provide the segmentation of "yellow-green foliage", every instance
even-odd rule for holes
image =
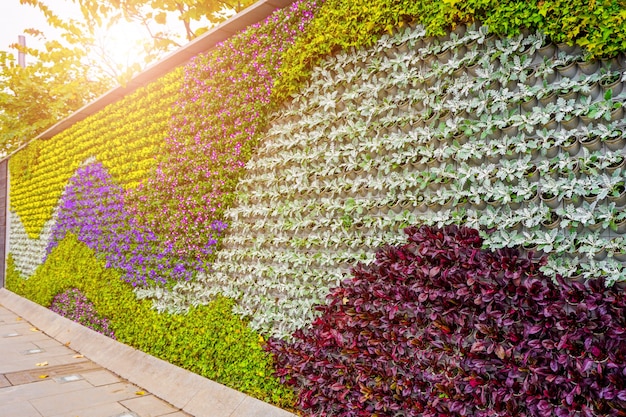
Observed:
[[[10,255],[7,268],[7,288],[45,307],[49,307],[55,295],[70,288],[76,288],[83,292],[94,305],[101,316],[108,318],[118,340],[157,357],[265,401],[288,408],[293,404],[293,393],[274,377],[271,359],[263,349],[263,338],[249,328],[246,322],[231,313],[232,301],[220,296],[208,305],[194,308],[186,315],[173,315],[157,312],[151,309],[151,301],[137,301],[130,285],[123,282],[117,271],[105,268],[104,263],[96,258],[94,252],[69,233],[51,253],[45,262],[29,280],[23,280],[15,269]]]
[[[590,57],[609,57],[626,50],[626,3],[622,0],[459,0],[326,0],[305,32],[292,48],[286,52],[282,67],[283,77],[276,82],[275,100],[281,101],[298,90],[301,82],[308,77],[311,68],[324,57],[340,49],[373,45],[380,35],[410,22],[424,25],[429,35],[444,35],[448,29],[454,28],[457,24],[477,21],[489,26],[490,32],[500,35],[518,34],[523,28],[541,31],[555,42],[576,44],[584,48]]]
[[[11,209],[19,215],[30,238],[37,238],[46,221],[50,219],[65,186],[80,164],[90,157],[94,157],[106,167],[114,179],[126,189],[135,187],[152,173],[156,164],[156,157],[164,143],[172,113],[172,107],[181,89],[182,69],[177,69],[167,75],[123,98],[50,139],[33,141],[23,150],[12,156],[9,163],[11,176],[10,199]]]

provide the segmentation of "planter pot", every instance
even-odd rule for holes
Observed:
[[[581,270],[576,270],[568,279],[573,282],[578,282],[582,284],[584,284],[586,281],[583,274]]]
[[[544,107],[548,106],[550,104],[556,104],[558,98],[557,94],[554,91],[549,93],[549,94],[544,96],[539,99],[539,103]]]
[[[477,71],[481,68],[480,64],[476,63],[474,64],[472,64],[465,67],[468,74],[472,77],[477,77],[478,73]]]
[[[536,50],[534,59],[533,60],[533,64],[535,63],[539,64],[543,63],[545,59],[550,59],[554,58],[557,49],[554,43],[550,42],[543,46],[542,46]]]
[[[626,232],[626,220],[624,220],[620,222],[615,224],[615,232],[619,234],[625,234]]]
[[[421,113],[425,108],[424,102],[420,100],[421,101],[413,101],[410,103],[410,107],[418,113]]]
[[[577,138],[571,138],[573,139],[568,142],[561,144],[561,148],[571,156],[574,156],[578,154],[580,150],[581,143],[580,142]]]
[[[571,100],[575,100],[579,98],[579,93],[573,90],[569,90],[571,91],[559,91],[558,94],[559,97],[567,101]]]
[[[607,256],[607,251],[604,249],[601,250],[597,252],[593,255],[593,259],[596,261],[600,261],[606,258]]]
[[[618,170],[624,169],[626,165],[626,158],[623,156],[621,156],[621,160],[620,161],[613,164],[612,164],[606,168],[605,169],[609,175],[613,175],[614,172]],[[615,151],[619,149],[611,149]]]
[[[457,68],[451,73],[452,78],[457,79],[462,77],[466,72],[466,68],[462,66],[461,66]]]
[[[582,146],[592,152],[601,150],[602,148],[602,143],[599,136],[595,135],[591,135],[593,136],[587,136],[580,139]]]
[[[428,55],[423,56],[421,61],[422,67],[422,68],[427,70],[431,68],[432,68],[433,63],[437,60],[436,56],[432,54],[428,54]]]
[[[477,50],[482,51],[487,50],[493,47],[497,38],[496,35],[492,34],[488,34],[483,40],[482,38],[482,42],[478,41],[477,44]]]
[[[403,211],[403,210],[402,206],[398,203],[397,202],[388,207],[388,213],[399,214]]]
[[[484,210],[487,206],[486,202],[485,201],[481,199],[479,202],[472,202],[471,201],[470,206],[473,210],[480,211]]]
[[[505,156],[503,155],[498,154],[494,153],[489,153],[487,156],[487,161],[492,164],[499,164],[502,159],[505,159]]]
[[[558,154],[562,147],[552,144],[553,145],[546,148],[542,148],[541,150],[541,154],[545,157],[549,159],[553,158]]]
[[[406,209],[412,209],[414,206],[415,202],[407,199],[400,202],[399,201],[400,208],[401,206],[402,211]]]
[[[622,136],[620,136],[616,138],[610,138],[605,141],[606,147],[612,151],[618,151],[623,150],[626,145],[626,139]],[[621,167],[623,167],[624,163],[624,159],[622,159]]]
[[[560,77],[568,78],[573,79],[571,78],[575,78],[578,72],[578,67],[576,63],[577,62],[570,62],[569,64],[563,65],[558,65],[556,68],[557,72],[562,76]]]
[[[519,221],[510,226],[509,229],[514,231],[521,232],[523,229],[523,223]]]
[[[564,52],[569,55],[577,55],[581,54],[582,51],[580,47],[576,45],[569,45],[565,43],[559,43],[556,45],[557,51],[560,51]]]
[[[555,119],[551,119],[543,125],[543,128],[547,129],[549,131],[555,131],[558,129],[559,125],[559,124]]]
[[[410,165],[413,170],[421,172],[426,170],[428,167],[429,166],[420,161],[413,161],[409,163],[411,164]]]
[[[626,69],[626,54],[622,52],[613,58],[612,58],[606,62],[607,66],[608,67],[610,71],[616,71],[623,72],[624,69]]]
[[[540,199],[539,196],[539,194],[535,191],[529,198],[524,201],[524,205],[527,207],[531,207],[536,206]]]
[[[591,224],[587,224],[586,227],[590,230],[594,232],[596,232],[602,229],[602,223],[595,223]]]
[[[613,122],[621,121],[624,117],[624,107],[619,107],[617,108],[612,110],[610,114],[610,121]]]
[[[408,53],[410,49],[408,42],[404,42],[396,47],[398,52],[400,53],[400,55]]]
[[[444,202],[440,204],[441,209],[443,210],[447,210],[452,208],[454,204],[454,199],[451,197]]]
[[[616,208],[623,208],[626,204],[626,191],[624,191],[622,186],[622,190],[620,194],[613,196],[615,195],[609,195],[608,198],[609,202],[614,202],[616,206]]]
[[[601,88],[598,83],[594,83],[590,86],[590,90],[587,92],[581,92],[578,94],[582,97],[589,97],[591,100],[591,102],[595,102],[600,99],[603,95],[603,92]]]
[[[626,252],[613,252],[613,258],[621,262],[626,262]]]
[[[519,132],[518,127],[516,126],[507,126],[501,130],[503,135],[505,136],[512,137],[516,136]]]
[[[542,255],[543,257],[544,252],[540,250],[537,249],[537,245],[533,243],[527,243],[522,245],[522,249],[528,254],[532,254],[532,257],[536,259],[535,256],[539,256],[539,259]]]
[[[623,88],[623,84],[619,76],[615,76],[617,77],[612,77],[604,79],[599,82],[599,86],[601,91],[603,97],[610,89],[612,97],[614,97],[618,95],[622,92]]]
[[[389,98],[392,102],[395,97],[397,93],[398,89],[398,87],[394,85],[390,85],[380,90],[379,91],[378,95],[380,99],[382,99]]]
[[[577,195],[575,195],[570,198],[566,197],[563,197],[563,201],[564,205],[568,205],[576,207],[576,208],[581,206],[583,201],[583,198]]]
[[[413,211],[416,213],[424,213],[428,210],[428,206],[422,201],[423,202],[418,202]]]
[[[557,195],[546,194],[545,192],[540,194],[540,199],[543,203],[549,207],[554,209],[560,206],[560,202]]]
[[[485,200],[488,206],[489,205],[493,207],[496,207],[502,205],[501,201],[497,199],[489,199]]]
[[[439,63],[445,65],[448,63],[452,55],[451,51],[452,50],[448,49],[446,50],[441,52],[436,55],[436,58]]]
[[[573,130],[577,128],[580,124],[580,118],[576,116],[574,116],[566,120],[562,120],[559,125],[564,129],[569,130]]]
[[[586,75],[590,75],[594,73],[599,69],[600,63],[598,60],[594,59],[593,60],[585,61],[578,62],[577,65],[580,72]]]
[[[521,103],[521,108],[524,112],[528,112],[532,111],[532,109],[538,105],[538,100],[534,97],[529,97],[529,99],[528,100]]]
[[[584,195],[583,198],[586,202],[591,203],[595,202],[597,199],[596,195]]]
[[[527,169],[524,173],[524,177],[531,183],[539,181],[540,177],[539,172],[536,166],[534,165],[533,165]]]

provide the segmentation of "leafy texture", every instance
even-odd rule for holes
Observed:
[[[180,259],[172,254],[172,248],[159,246],[154,235],[149,229],[140,227],[125,207],[122,188],[114,183],[102,164],[96,162],[79,168],[65,189],[47,250],[48,253],[68,232],[75,233],[79,239],[105,258],[107,267],[119,268],[124,272],[124,280],[136,286],[150,283],[163,285],[168,282],[185,281],[191,279],[193,272],[205,270],[207,266],[198,260],[191,264],[186,264],[187,258]],[[209,240],[203,250],[205,254],[210,253],[217,242],[220,232],[225,229],[225,224],[215,220],[210,229],[214,231],[214,238]]]
[[[233,203],[235,187],[254,148],[266,121],[272,87],[282,61],[282,51],[290,46],[313,16],[314,2],[306,3],[296,2],[288,10],[273,14],[261,25],[257,25],[226,41],[211,53],[198,56],[185,68],[183,85],[159,164],[154,175],[127,196],[132,211],[137,214],[140,222],[154,231],[161,244],[172,249],[176,255],[196,261],[206,257],[206,247],[213,237],[206,225],[223,217],[223,211]]]
[[[539,272],[540,263],[523,257],[515,249],[484,250],[478,231],[453,225],[442,229],[423,226],[406,228],[408,243],[378,250],[374,264],[355,266],[352,277],[330,293],[326,304],[318,307],[321,316],[309,326],[294,333],[294,342],[271,340],[268,348],[274,353],[282,380],[298,388],[300,407],[317,416],[360,416],[383,415],[423,416],[620,416],[626,406],[626,297],[622,291],[605,288],[598,280],[585,284],[560,278],[557,286]]]
[[[556,42],[581,45],[593,57],[610,57],[626,50],[626,12],[621,0],[605,0],[590,2],[583,0],[553,0],[520,2],[516,0],[431,1],[427,0],[361,0],[355,1],[327,0],[310,28],[291,50],[287,51],[283,68],[285,75],[280,81],[275,93],[281,101],[296,92],[310,73],[311,69],[325,57],[341,49],[374,45],[381,35],[410,22],[422,24],[429,35],[441,36],[461,23],[479,22],[485,24],[496,34],[506,37],[519,34],[523,30],[538,30]]]
[[[149,175],[155,164],[155,158],[167,134],[167,126],[172,114],[172,104],[176,101],[180,87],[181,69],[176,69],[169,74],[140,89],[49,139],[33,141],[10,158],[9,166],[11,178],[10,195],[10,209],[20,217],[29,238],[34,239],[39,238],[46,222],[50,221],[65,187],[78,168],[91,158],[97,158],[119,184],[126,189],[135,187]]]
[[[460,26],[447,37],[428,38],[423,26],[411,25],[382,37],[371,47],[338,52],[315,67],[305,87],[271,115],[271,124],[255,156],[248,161],[246,175],[239,180],[237,201],[226,213],[229,231],[213,265],[214,272],[203,278],[205,287],[239,300],[236,312],[252,318],[251,325],[285,338],[312,319],[312,305],[323,300],[330,287],[337,286],[354,261],[372,261],[375,248],[399,241],[398,231],[411,224],[464,225],[479,229],[487,248],[526,246],[527,250],[549,254],[544,270],[549,275],[580,275],[588,279],[604,278],[607,285],[626,280],[623,252],[626,200],[614,200],[610,193],[619,194],[619,184],[626,180],[622,155],[626,138],[623,114],[626,92],[623,79],[624,63],[608,60],[586,63],[581,54],[555,45],[539,33],[499,39],[484,26]]]
[[[293,402],[293,396],[288,388],[282,386],[274,376],[271,359],[262,347],[263,338],[248,328],[247,323],[231,313],[233,301],[220,297],[207,305],[193,308],[185,315],[171,315],[153,310],[149,301],[137,301],[130,285],[122,281],[122,275],[115,269],[107,268],[104,261],[97,259],[94,251],[78,240],[75,235],[68,233],[49,254],[45,262],[28,281],[24,279],[14,267],[13,258],[9,256],[7,267],[7,288],[45,307],[59,306],[58,295],[74,288],[81,292],[93,305],[99,316],[108,318],[108,329],[115,334],[117,340],[181,367],[263,400],[288,408]]]
[[[81,107],[88,102],[96,98],[110,87],[111,82],[93,73],[83,62],[86,55],[85,49],[62,45],[59,41],[46,41],[43,50],[14,46],[15,48],[35,59],[23,68],[15,61],[13,52],[0,51],[0,125],[0,156],[8,155],[45,130]]]
[[[109,328],[109,320],[100,316],[93,305],[81,291],[75,288],[71,288],[55,296],[50,307],[51,310],[69,319],[98,332],[115,339],[114,333]]]

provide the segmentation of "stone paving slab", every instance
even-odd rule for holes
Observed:
[[[0,289],[0,416],[39,417],[271,417],[295,417],[293,414],[190,372],[125,345],[60,316],[45,308],[4,289]],[[30,379],[20,385],[2,387],[11,379],[1,377],[15,373]],[[58,379],[64,375],[78,375],[68,383]],[[42,352],[26,354],[31,349],[41,349]],[[37,367],[36,363],[48,362],[47,366]],[[20,398],[19,404],[10,400]],[[47,375],[46,379],[40,379],[40,375]]]
[[[165,416],[190,417],[190,415],[173,406],[95,363],[78,352],[51,338],[28,321],[19,316],[0,303],[0,417],[160,417]]]

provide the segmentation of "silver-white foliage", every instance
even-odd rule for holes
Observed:
[[[613,62],[602,63],[606,69],[585,70],[580,54],[555,49],[540,33],[500,40],[490,35],[486,27],[469,28],[442,39],[427,39],[421,26],[383,37],[374,48],[343,51],[319,64],[303,90],[277,112],[256,156],[248,163],[248,174],[240,181],[238,203],[228,211],[230,231],[211,274],[171,293],[154,294],[160,309],[182,309],[185,304],[203,302],[219,292],[238,300],[237,313],[251,317],[252,326],[282,338],[311,321],[315,304],[323,301],[330,288],[339,284],[356,262],[372,262],[375,248],[403,241],[402,228],[411,224],[463,224],[481,229],[487,246],[494,248],[523,245],[551,254],[546,272],[625,280],[626,272],[616,257],[624,254],[624,238],[609,228],[620,221],[621,208],[607,198],[612,186],[624,180],[624,170],[607,170],[622,158],[626,127],[619,116],[625,97],[622,69]],[[580,141],[595,135],[603,141],[599,148]],[[560,223],[553,229],[549,222],[552,213],[559,215]],[[548,201],[550,194],[557,197],[557,206]],[[619,144],[607,149],[609,138]]]
[[[9,241],[9,250],[15,263],[16,268],[24,278],[28,278],[33,275],[38,266],[42,264],[46,255],[46,249],[50,241],[52,233],[52,229],[56,221],[57,215],[56,209],[51,219],[46,222],[38,238],[30,238],[18,214],[14,213],[13,211],[9,211],[9,222],[10,226]]]

